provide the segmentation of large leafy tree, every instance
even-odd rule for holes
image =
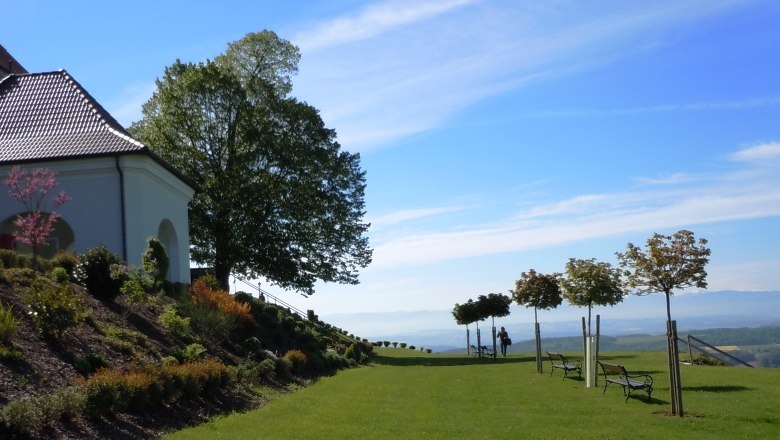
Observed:
[[[639,295],[657,292],[663,292],[666,297],[667,320],[671,322],[670,297],[675,289],[681,289],[690,287],[703,288],[707,287],[705,266],[708,262],[711,251],[707,246],[707,239],[696,239],[693,232],[686,230],[681,230],[670,236],[656,233],[648,239],[645,250],[629,242],[625,253],[617,253],[618,260],[626,278],[626,286],[632,289]]]
[[[143,107],[143,119],[131,126],[131,132],[191,179],[199,189],[190,205],[190,232],[192,260],[213,267],[218,280],[226,289],[230,274],[261,276],[277,285],[311,295],[316,280],[353,284],[358,283],[358,270],[370,264],[372,252],[365,234],[369,225],[363,221],[364,207],[365,173],[361,170],[359,154],[341,151],[334,130],[326,128],[316,108],[288,96],[292,88],[290,77],[297,71],[298,49],[272,32],[263,31],[229,44],[227,51],[213,60],[195,64],[177,61],[166,69],[153,96]]]
[[[610,264],[605,262],[598,262],[594,259],[578,259],[570,258],[566,265],[566,276],[560,280],[564,298],[570,303],[577,306],[588,306],[588,335],[591,335],[591,314],[593,305],[614,305],[622,302],[625,293],[622,287],[621,272]]]

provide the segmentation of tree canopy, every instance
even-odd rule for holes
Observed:
[[[198,263],[212,266],[219,282],[226,288],[231,274],[262,277],[279,286],[312,295],[315,281],[357,284],[358,270],[370,264],[372,252],[365,234],[369,226],[364,220],[365,173],[361,170],[359,154],[342,151],[334,130],[326,128],[316,108],[288,96],[292,88],[291,77],[296,71],[300,56],[297,47],[268,31],[263,31],[229,44],[228,49],[214,60],[195,64],[178,62],[166,68],[153,96],[143,107],[143,119],[130,127],[132,133],[194,182],[198,189],[189,209],[191,258]]]
[[[520,278],[516,281],[515,288],[511,293],[516,303],[534,308],[536,322],[537,309],[542,309],[547,310],[555,308],[562,303],[562,296],[558,274],[543,274],[537,273],[534,269],[530,269],[527,273],[523,272]]]
[[[578,259],[570,258],[566,265],[566,277],[560,279],[563,295],[569,303],[578,306],[588,306],[588,334],[591,334],[591,312],[593,305],[614,305],[623,301],[625,293],[622,287],[621,273],[619,269],[613,268],[611,264],[604,262],[598,262],[594,259]]]
[[[506,316],[510,314],[509,306],[510,306],[512,300],[509,296],[496,293],[490,293],[487,295],[479,295],[477,302],[480,316],[484,318],[491,317],[493,318]]]
[[[466,303],[462,304],[456,303],[452,312],[457,324],[460,325],[468,325],[482,319],[480,316],[477,304],[470,298]]]
[[[696,239],[693,232],[686,230],[680,230],[673,235],[667,236],[656,233],[647,240],[645,251],[629,242],[625,253],[617,253],[618,260],[626,278],[626,286],[632,289],[639,295],[656,292],[663,292],[666,296],[667,318],[671,322],[670,297],[675,289],[694,287],[703,289],[707,287],[705,266],[708,262],[711,251],[706,247],[707,239]]]

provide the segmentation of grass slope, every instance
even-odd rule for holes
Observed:
[[[202,426],[170,434],[166,439],[284,439],[295,438],[318,439],[387,439],[410,438],[443,439],[467,438],[472,439],[560,438],[566,436],[582,439],[672,439],[715,438],[741,439],[774,438],[780,430],[780,370],[724,367],[682,366],[683,402],[687,416],[683,418],[666,415],[670,409],[665,353],[608,353],[602,358],[626,365],[628,369],[653,375],[656,384],[652,403],[645,403],[643,392],[633,395],[625,404],[621,389],[613,385],[602,396],[602,388],[585,388],[582,380],[561,377],[560,370],[549,376],[549,361],[544,364],[545,374],[536,374],[534,358],[520,354],[497,360],[467,358],[457,355],[437,355],[399,349],[380,349],[374,365],[341,372],[276,401],[259,410],[218,419]]]

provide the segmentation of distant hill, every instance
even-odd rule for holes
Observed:
[[[717,347],[735,357],[754,366],[769,367],[780,367],[780,326],[762,326],[754,328],[723,328],[692,330],[685,331],[678,334],[679,338],[685,340],[689,334],[710,344]],[[666,335],[623,335],[621,336],[600,336],[599,341],[600,352],[617,352],[662,351],[666,349]],[[584,350],[582,336],[542,338],[542,351],[582,354]],[[535,349],[535,340],[524,340],[513,343],[509,348],[508,353],[533,353]],[[712,359],[730,364],[738,364],[723,356],[706,349]],[[692,352],[694,359],[702,355],[702,351],[695,348]],[[463,348],[442,350],[452,353],[464,352]],[[687,351],[687,345],[681,342],[679,347],[681,351]],[[701,345],[693,341],[694,348]]]
[[[780,307],[780,291],[760,292],[719,291],[679,294],[672,297],[672,316],[678,323],[678,332],[701,332],[697,329],[736,328],[753,328],[761,326],[780,326],[780,317],[776,312]],[[456,325],[449,310],[429,311],[347,314],[328,316],[329,322],[338,322],[341,327],[353,329],[365,329],[360,336],[372,340],[386,340],[404,342],[440,351],[459,350],[466,346],[465,327]],[[665,297],[659,294],[644,296],[629,296],[619,305],[612,307],[598,307],[593,310],[593,324],[595,332],[595,314],[601,314],[601,335],[616,337],[628,335],[663,335],[665,331]],[[563,305],[556,309],[539,313],[542,338],[579,337],[582,333],[581,317],[587,315],[587,309]],[[505,326],[516,343],[533,338],[533,311],[513,304],[510,316],[495,320],[497,326]],[[491,331],[490,320],[478,323],[483,336],[489,340]],[[469,328],[472,343],[476,342],[476,326],[472,324]],[[641,342],[650,348],[657,347],[650,342]]]

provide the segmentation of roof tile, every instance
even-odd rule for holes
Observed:
[[[71,158],[127,153],[150,152],[143,144],[134,140],[116,120],[98,103],[64,69],[56,72],[16,75],[11,75],[0,81],[0,163]]]

